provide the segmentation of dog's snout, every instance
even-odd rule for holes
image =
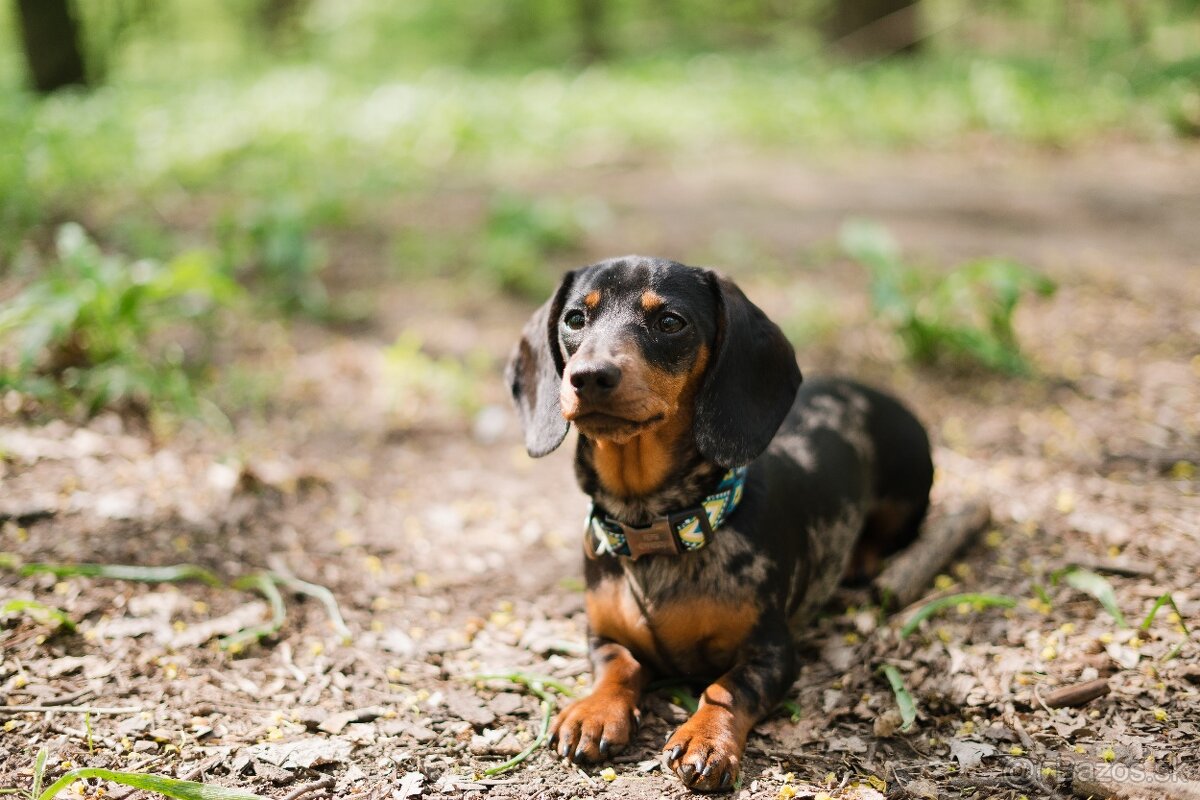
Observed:
[[[588,362],[575,366],[570,373],[570,382],[580,396],[596,396],[605,394],[616,388],[620,382],[622,374],[620,367],[611,362]]]

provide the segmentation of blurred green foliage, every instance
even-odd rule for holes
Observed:
[[[1025,266],[1001,259],[983,259],[970,262],[942,275],[903,262],[896,242],[885,229],[872,223],[857,221],[844,225],[840,237],[845,252],[869,270],[872,301],[874,312],[895,330],[912,359],[929,364],[941,361],[969,362],[1012,374],[1028,374],[1031,368],[1021,352],[1013,325],[1013,316],[1020,298],[1029,292],[1042,297],[1052,295],[1056,287],[1050,279]]]
[[[57,258],[42,275],[0,310],[0,390],[13,389],[45,401],[93,413],[107,405],[122,405],[146,411],[159,406],[188,412],[197,408],[194,384],[205,361],[214,310],[235,300],[240,291],[203,252],[187,252],[165,263],[147,260],[131,261],[102,252],[79,225],[70,223],[59,228],[56,239]]]
[[[462,357],[432,355],[426,351],[419,336],[411,331],[402,333],[384,353],[393,423],[404,429],[425,420],[456,415],[471,416],[480,410],[479,387],[493,367],[490,357],[481,351]]]
[[[557,276],[552,276],[545,267],[552,257],[577,250],[586,232],[606,216],[605,207],[598,201],[571,201],[558,198],[532,199],[509,191],[494,196],[489,208],[476,262],[484,277],[492,279],[501,289],[539,301],[552,291]]]
[[[328,260],[324,248],[313,237],[313,225],[307,213],[294,203],[279,201],[251,210],[236,214],[226,214],[218,224],[218,237],[225,271],[253,284],[286,315],[301,314],[319,318],[330,312],[329,297],[319,275]]]
[[[1200,133],[1200,27],[1195,0],[1148,0],[1142,3],[924,0],[926,46],[919,56],[858,63],[840,60],[820,42],[819,27],[831,1],[623,0],[609,4],[602,22],[608,59],[585,65],[578,59],[581,35],[573,4],[539,0],[387,3],[382,0],[274,0],[216,5],[198,0],[81,4],[89,51],[105,51],[106,86],[89,93],[61,93],[39,102],[26,93],[9,4],[0,4],[0,266],[12,258],[29,230],[46,219],[81,218],[84,208],[102,207],[114,213],[148,204],[171,205],[183,189],[230,214],[250,205],[269,207],[281,197],[308,207],[330,197],[345,198],[345,224],[373,216],[382,198],[432,185],[450,172],[494,179],[616,159],[647,151],[719,154],[728,147],[789,148],[938,145],[975,132],[1060,146],[1110,132],[1153,139]]]

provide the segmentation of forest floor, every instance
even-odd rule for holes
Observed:
[[[804,374],[848,373],[896,391],[929,427],[936,446],[936,508],[985,497],[995,523],[926,595],[984,591],[1016,598],[1015,608],[952,609],[903,639],[897,631],[912,609],[884,618],[853,595],[838,598],[812,627],[789,711],[755,728],[737,797],[1069,797],[1071,758],[1108,765],[1131,781],[1155,772],[1200,780],[1200,641],[1188,640],[1169,607],[1138,629],[1158,597],[1169,592],[1187,625],[1200,627],[1200,150],[1109,144],[1063,154],[983,144],[951,151],[811,159],[734,154],[720,160],[637,163],[563,173],[522,185],[529,192],[587,192],[606,201],[613,220],[589,239],[579,261],[637,251],[722,267],[793,333]],[[329,588],[352,635],[341,637],[320,602],[283,587],[285,620],[279,633],[229,652],[217,639],[270,616],[268,604],[254,592],[196,582],[158,583],[0,571],[1,595],[59,607],[77,624],[72,633],[13,610],[0,617],[0,787],[28,787],[37,749],[49,748],[49,777],[83,764],[183,776],[272,796],[557,798],[686,796],[686,790],[658,764],[660,745],[686,714],[669,692],[649,696],[636,746],[612,763],[615,774],[563,764],[542,748],[511,772],[483,774],[529,743],[541,724],[540,702],[520,685],[480,674],[549,675],[579,693],[588,690],[579,540],[586,501],[572,481],[571,442],[540,462],[524,455],[498,370],[532,306],[454,281],[380,282],[370,246],[335,241],[331,275],[376,297],[370,324],[341,330],[309,324],[247,323],[220,379],[254,401],[227,428],[155,430],[108,413],[87,422],[36,423],[8,413],[0,427],[0,548],[16,563],[200,564],[228,580],[263,567]],[[912,252],[944,266],[972,256],[1003,255],[1037,266],[1060,284],[1055,296],[1021,304],[1017,331],[1037,373],[1030,379],[912,367],[869,308],[866,277],[829,244],[848,215],[884,222]],[[469,227],[480,212],[482,190],[461,184],[394,211]],[[1053,580],[1056,569],[1084,563],[1109,581],[1129,626],[1123,628],[1092,595]],[[1111,692],[1079,708],[1048,709],[1042,700],[1054,688],[1105,677]],[[895,664],[917,703],[918,721],[909,733],[896,731],[895,699],[877,665]],[[423,352],[391,347],[402,331],[421,337]]]

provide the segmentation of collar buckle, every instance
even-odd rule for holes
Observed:
[[[641,528],[623,525],[630,558],[635,560],[645,555],[668,554],[678,554],[682,552],[682,548],[670,519],[666,517],[659,517],[651,525]]]

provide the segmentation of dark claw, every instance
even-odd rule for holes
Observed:
[[[610,748],[610,743],[606,738],[602,738],[598,747],[598,750],[602,758],[607,758]]]
[[[676,745],[668,754],[668,761],[672,762],[676,761],[679,757],[683,750],[683,745]]]
[[[726,789],[730,788],[733,782],[733,776],[731,771],[726,771],[723,775],[721,780],[720,785],[722,789]]]
[[[700,774],[702,778],[707,778],[711,774],[715,764],[714,762],[709,762],[703,769]]]

